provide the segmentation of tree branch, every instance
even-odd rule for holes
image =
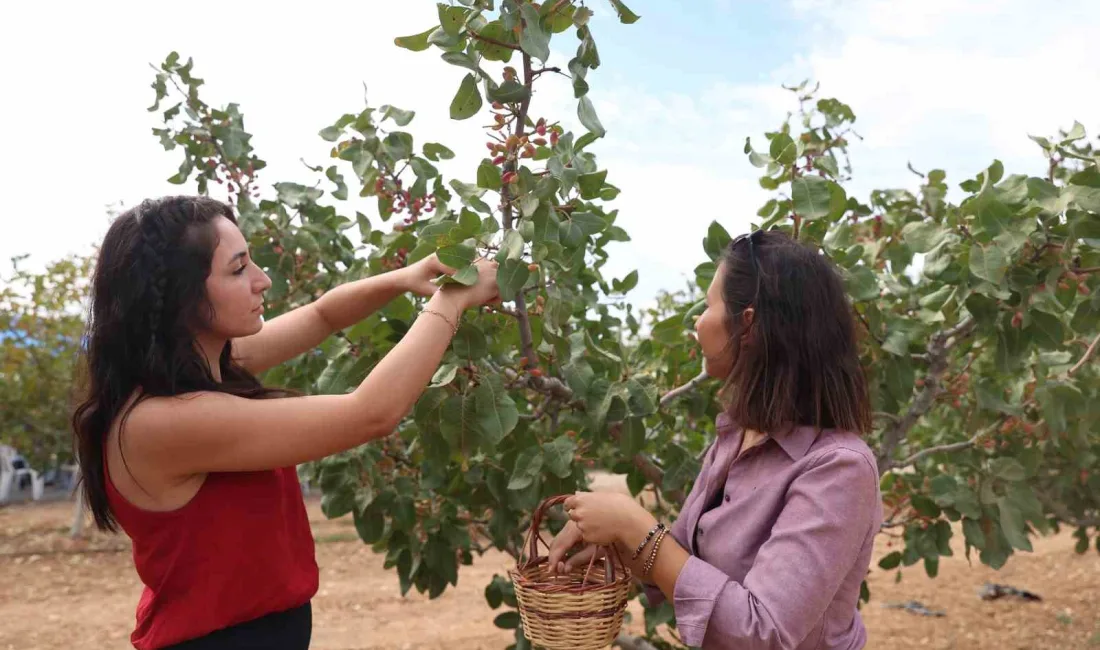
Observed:
[[[708,378],[705,370],[682,386],[672,389],[660,398],[659,402],[662,407],[666,405],[680,396],[695,389]]]
[[[885,342],[873,332],[869,323],[864,315],[853,305],[852,311],[855,313],[864,326],[868,334],[881,346]]]
[[[633,462],[649,483],[658,488],[662,488],[664,471],[648,456],[640,452],[633,456]],[[681,506],[686,496],[681,490],[665,491],[665,496],[672,502]],[[608,428],[608,435],[616,442],[620,441],[622,424],[616,423]]]
[[[1098,336],[1093,340],[1080,360],[1067,372],[1067,376],[1071,376],[1088,362],[1096,350],[1100,341],[1100,335],[1096,335]]]
[[[997,428],[1005,421],[1006,417],[1002,416],[997,421],[974,434],[969,440],[934,446],[917,452],[897,463],[889,463],[884,471],[904,468],[915,464],[921,460],[934,454],[958,451],[972,447],[983,437]]]
[[[929,411],[942,391],[941,380],[947,369],[947,354],[963,338],[969,335],[976,326],[976,321],[971,317],[967,317],[954,326],[932,336],[927,346],[927,354],[929,361],[928,371],[924,379],[925,385],[915,398],[906,413],[892,426],[885,433],[882,447],[878,455],[878,464],[880,473],[887,471],[892,465],[891,457],[897,447],[917,421]]]
[[[1052,499],[1040,490],[1035,490],[1036,496],[1043,505],[1062,522],[1074,526],[1082,528],[1096,527],[1100,527],[1100,517],[1087,517],[1081,518],[1074,515],[1068,511],[1065,506]]]
[[[489,37],[483,36],[475,32],[471,29],[468,29],[467,32],[469,36],[477,40],[513,50],[520,50],[521,48],[517,45],[504,42]]]
[[[530,322],[528,316],[525,295],[521,289],[514,298],[519,326],[522,352],[532,365],[537,364],[537,358],[533,345],[533,339]],[[526,120],[532,93],[533,77],[530,54],[522,53],[523,65],[524,84],[528,91],[521,104],[515,119],[514,135],[518,138],[522,138],[526,125]],[[511,196],[506,184],[501,191],[503,202],[503,225],[505,230],[514,229],[514,216]],[[511,156],[504,164],[505,171],[516,172],[516,161]]]

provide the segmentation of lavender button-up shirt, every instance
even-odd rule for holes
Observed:
[[[700,475],[669,533],[691,554],[674,586],[673,603],[682,642],[705,650],[722,649],[848,650],[864,647],[867,635],[857,608],[861,583],[868,572],[873,541],[883,519],[878,472],[873,454],[863,440],[855,434],[827,429],[818,434],[812,427],[800,427],[785,436],[766,439],[734,461],[744,432],[724,414],[717,418],[718,437],[706,455]],[[665,596],[653,586],[645,587],[651,604],[660,604]],[[718,505],[704,514],[705,505],[716,499]]]

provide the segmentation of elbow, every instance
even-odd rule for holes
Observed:
[[[357,440],[357,444],[361,444],[385,437],[393,433],[404,418],[405,413],[398,410],[392,400],[383,401],[367,399],[353,392],[347,395],[352,400],[355,416],[348,419],[354,431],[354,436]]]
[[[395,414],[387,412],[375,414],[368,418],[364,425],[365,442],[371,441],[386,437],[394,433],[403,418],[403,414]]]

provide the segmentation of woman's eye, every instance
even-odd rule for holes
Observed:
[[[234,275],[240,275],[246,270],[247,266],[242,266],[241,268],[236,271],[233,272]]]

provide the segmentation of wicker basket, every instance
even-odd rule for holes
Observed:
[[[614,545],[604,548],[604,560],[597,565],[595,553],[586,568],[580,565],[567,574],[551,575],[548,571],[548,557],[538,555],[538,542],[550,549],[538,530],[547,510],[565,501],[569,494],[545,499],[535,511],[519,563],[510,573],[518,604],[525,636],[533,645],[550,650],[591,650],[609,647],[619,633],[632,586],[630,571],[624,565]]]

